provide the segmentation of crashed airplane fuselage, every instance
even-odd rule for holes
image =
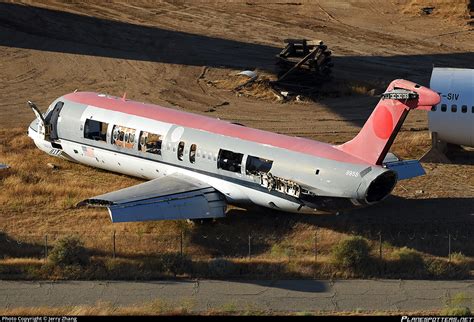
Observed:
[[[303,138],[287,136],[250,128],[216,119],[97,93],[81,92],[68,94],[55,100],[43,115],[33,103],[29,102],[37,116],[28,129],[29,135],[40,149],[49,154],[84,164],[149,180],[142,184],[85,200],[78,205],[106,206],[113,222],[173,219],[191,219],[223,217],[228,203],[242,205],[254,204],[284,211],[298,213],[339,212],[377,203],[389,195],[398,180],[423,174],[423,170],[417,161],[388,160],[388,151],[410,109],[428,109],[439,102],[439,95],[429,89],[405,80],[396,80],[391,83],[361,131],[354,139],[342,145],[336,146]]]

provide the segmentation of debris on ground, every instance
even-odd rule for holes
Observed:
[[[333,64],[331,60],[332,53],[321,40],[293,39],[286,39],[283,41],[287,44],[283,50],[276,56],[277,60],[277,66],[279,70],[277,82],[282,82],[284,81],[294,83],[297,85],[314,86],[320,84],[329,80],[332,70]]]
[[[49,167],[49,168],[54,170],[58,170],[59,168],[58,166],[52,163],[47,163],[47,167]]]
[[[253,80],[255,80],[258,76],[258,74],[256,72],[248,70],[244,70],[246,71],[242,71],[237,74],[238,75],[243,75],[248,77]]]
[[[0,178],[6,177],[9,173],[9,171],[10,167],[8,165],[4,164],[1,164],[0,162]]]
[[[435,8],[436,7],[423,7],[421,10],[422,14],[428,15],[432,13]]]

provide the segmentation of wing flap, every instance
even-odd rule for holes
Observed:
[[[224,196],[214,188],[198,180],[182,175],[173,175],[156,179],[134,186],[87,199],[79,203],[78,206],[107,206],[112,222],[129,222],[158,220],[191,219],[213,218],[224,217],[227,204]]]

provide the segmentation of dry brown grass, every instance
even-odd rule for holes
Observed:
[[[427,7],[435,7],[431,15],[442,18],[448,21],[452,22],[456,22],[457,24],[464,25],[466,24],[469,12],[469,0],[409,0],[404,6],[402,11],[404,14],[417,15],[422,15],[422,8]]]
[[[76,306],[54,307],[30,307],[1,309],[0,314],[6,316],[77,316],[100,315],[137,315],[141,316],[154,315],[190,315],[213,316],[240,315],[274,315],[297,316],[308,315],[323,316],[327,315],[342,316],[367,316],[374,315],[378,316],[387,315],[402,315],[435,316],[440,314],[440,310],[424,311],[365,311],[361,310],[347,311],[303,311],[301,312],[261,310],[242,308],[230,305],[219,308],[212,308],[205,311],[197,311],[193,309],[193,303],[190,301],[183,301],[181,305],[173,306],[161,299],[140,305],[131,307],[121,306],[114,306],[112,303],[100,302],[93,306]]]
[[[56,231],[78,232],[78,233],[99,231],[108,232],[115,230],[119,232],[128,231],[149,231],[160,232],[172,230],[178,226],[168,223],[164,227],[150,223],[126,224],[111,224],[106,211],[99,209],[74,209],[75,204],[80,201],[89,197],[133,185],[142,182],[136,179],[103,171],[49,156],[35,147],[31,139],[26,136],[23,128],[12,130],[0,130],[0,136],[2,140],[0,147],[0,161],[11,166],[10,175],[0,181],[1,192],[0,197],[0,227],[3,232],[19,235],[54,233]],[[60,170],[54,170],[47,167],[47,163],[52,163],[58,166]]]
[[[242,95],[262,100],[277,101],[281,100],[281,96],[277,92],[273,90],[269,82],[275,80],[275,76],[266,72],[257,70],[258,78],[254,81],[246,84],[250,79],[246,76],[236,74],[239,71],[235,71],[226,76],[228,78],[208,81],[208,84],[214,86],[219,89],[234,91],[239,95]]]
[[[282,276],[305,277],[314,277],[314,259],[316,254],[321,270],[315,274],[322,277],[332,277],[329,266],[331,249],[338,241],[352,235],[349,229],[337,230],[284,214],[267,214],[263,211],[243,211],[231,206],[229,216],[210,226],[191,225],[181,221],[172,221],[112,224],[105,210],[97,209],[75,209],[74,205],[85,198],[136,184],[139,180],[51,157],[38,150],[22,129],[0,130],[0,161],[11,166],[10,174],[0,180],[0,240],[0,257],[6,257],[0,264],[8,271],[24,276],[50,278],[55,276],[61,279],[63,272],[36,271],[41,265],[46,234],[50,249],[57,239],[74,233],[79,236],[93,256],[97,257],[99,262],[106,262],[112,256],[113,234],[115,229],[117,257],[115,261],[103,264],[118,267],[124,277],[131,276],[136,272],[145,278],[152,276],[143,267],[148,259],[159,254],[180,252],[180,235],[184,233],[184,253],[192,256],[193,261],[201,262],[196,265],[198,275],[203,273],[210,258],[223,257],[230,259],[248,275],[274,270],[266,273]],[[458,188],[460,197],[466,194],[466,189],[456,183],[459,176],[452,176],[448,173],[459,173],[462,165],[427,165],[428,176],[404,182],[402,187],[396,189],[395,193],[416,198],[415,189],[429,189],[422,197],[437,197],[449,189]],[[405,131],[401,133],[396,142],[394,151],[402,156],[417,156],[429,142],[426,132]],[[247,259],[248,245],[247,235],[252,235],[252,257]],[[384,257],[398,247],[384,247]],[[55,164],[60,168],[54,171],[45,165],[49,162]],[[101,276],[110,270],[106,267],[103,273],[92,272],[90,276]],[[343,272],[334,272],[340,277],[351,277]],[[371,247],[377,249],[377,241],[370,241]],[[433,177],[444,177],[433,182]],[[89,273],[81,272],[85,279]],[[21,257],[26,259],[15,259],[11,257]]]

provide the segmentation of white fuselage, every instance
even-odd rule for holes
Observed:
[[[316,210],[306,207],[300,207],[299,203],[294,202],[263,192],[258,191],[229,181],[224,179],[217,178],[172,165],[114,152],[98,148],[93,148],[93,152],[83,151],[84,144],[63,140],[59,140],[63,151],[74,161],[86,165],[110,171],[150,180],[177,173],[186,175],[209,184],[225,195],[229,202],[234,204],[247,205],[254,204],[266,207],[271,203],[275,205],[281,210],[290,212],[309,213],[316,213]],[[53,156],[60,156],[62,152],[52,147],[51,143],[45,140],[36,132],[30,127],[28,131],[29,135],[34,141],[37,147],[43,151]]]
[[[297,213],[339,212],[372,204],[383,200],[394,187],[397,177],[393,171],[382,166],[370,164],[330,145],[306,139],[290,137],[236,125],[232,123],[136,102],[123,101],[118,98],[96,93],[83,92],[67,94],[53,102],[46,113],[31,123],[28,131],[38,148],[53,156],[57,156],[86,165],[150,180],[174,174],[180,174],[207,184],[222,194],[230,204],[245,205],[253,204],[279,210]],[[50,128],[39,125],[46,122]]]
[[[467,146],[474,146],[474,69],[440,68],[434,68],[430,83],[430,87],[441,94],[441,102],[433,108],[429,115],[429,129],[431,133],[437,133],[437,138],[444,142]]]

